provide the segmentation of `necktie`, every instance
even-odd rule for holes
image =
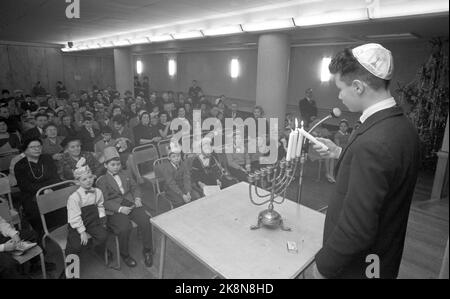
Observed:
[[[84,193],[89,194],[95,194],[95,189],[88,189],[84,191],[86,192]]]

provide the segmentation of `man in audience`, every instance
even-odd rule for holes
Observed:
[[[31,96],[30,95],[26,95],[25,97],[25,101],[21,103],[20,108],[26,113],[30,113],[35,111],[38,109],[38,105],[34,102],[33,101]]]
[[[100,134],[98,130],[97,129],[93,127],[93,118],[89,115],[84,118],[83,125],[80,130],[78,134],[81,140],[83,147],[82,145],[82,150],[85,151],[90,152],[94,152],[94,145],[95,143],[98,139]]]
[[[299,108],[302,119],[303,120],[306,127],[308,127],[311,122],[313,121],[312,117],[316,118],[317,116],[317,107],[316,102],[314,99],[313,90],[309,87],[305,92],[305,98],[301,99],[299,102]]]
[[[42,96],[46,96],[47,94],[47,92],[44,87],[41,86],[41,82],[39,81],[38,80],[32,90],[32,95],[35,97]]]
[[[10,100],[11,98],[9,90],[5,89],[4,90],[3,88],[1,97],[0,102],[0,104],[7,104]]]
[[[203,94],[202,89],[199,85],[198,87],[198,82],[195,80],[192,81],[192,85],[189,89],[188,93],[190,98],[192,99],[193,105],[195,108],[198,107],[200,98]]]
[[[102,140],[101,138],[96,144],[95,143],[94,150],[97,158],[100,158],[103,154],[105,148],[110,147],[115,147],[116,141],[116,140],[112,138],[112,129],[108,126],[103,126],[101,129]]]
[[[48,123],[48,115],[43,113],[37,113],[35,117],[35,122],[36,126],[33,128],[26,131],[23,138],[24,140],[27,139],[38,138],[42,139],[46,137],[45,136],[44,128]]]

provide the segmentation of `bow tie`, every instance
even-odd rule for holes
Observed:
[[[90,190],[85,190],[85,193],[88,194],[95,194],[95,189],[88,189]]]

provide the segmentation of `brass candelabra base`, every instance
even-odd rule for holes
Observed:
[[[259,213],[258,217],[257,224],[250,227],[251,230],[255,230],[260,228],[264,226],[271,229],[275,229],[279,228],[284,231],[291,231],[291,228],[287,227],[284,226],[283,220],[280,214],[272,208],[269,208]]]

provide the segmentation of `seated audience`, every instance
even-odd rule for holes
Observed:
[[[20,117],[13,115],[11,115],[10,110],[8,106],[0,106],[0,119],[4,120],[8,128],[8,132],[11,133],[17,133],[21,132],[21,128],[19,118],[20,120]]]
[[[251,169],[251,165],[250,156],[248,152],[246,152],[246,148],[243,142],[241,147],[240,139],[235,137],[234,140],[232,153],[227,153],[226,155],[228,164],[228,168],[232,176],[236,178],[240,181],[248,181],[247,176]]]

